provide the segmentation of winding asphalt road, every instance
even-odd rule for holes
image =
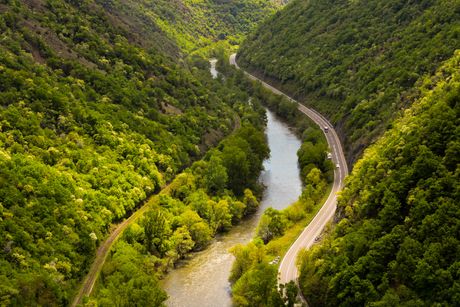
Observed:
[[[284,96],[293,102],[298,103],[298,110],[306,115],[322,128],[327,140],[332,156],[332,160],[337,167],[334,172],[334,180],[332,189],[329,196],[318,213],[293,244],[285,255],[280,264],[279,269],[279,284],[284,284],[293,281],[297,281],[298,273],[296,262],[297,255],[303,249],[308,249],[315,243],[315,239],[319,236],[326,225],[333,217],[337,206],[337,194],[343,187],[345,177],[348,175],[348,169],[341,144],[337,134],[330,122],[326,118],[316,111],[301,104],[289,96],[263,81],[243,70],[242,70],[250,79],[259,81],[264,86],[276,94]],[[230,64],[240,69],[236,62],[236,54],[230,55]],[[325,128],[327,126],[327,133]]]

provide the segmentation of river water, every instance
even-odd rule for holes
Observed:
[[[228,279],[234,257],[227,250],[238,243],[247,243],[252,239],[261,215],[266,208],[271,207],[278,209],[282,209],[298,199],[301,192],[301,184],[296,153],[301,144],[299,139],[291,132],[287,125],[280,121],[274,114],[267,110],[268,123],[266,132],[271,153],[270,158],[263,162],[265,169],[261,174],[260,179],[266,188],[259,210],[254,215],[240,223],[227,233],[217,236],[214,241],[206,250],[193,254],[191,259],[183,262],[180,267],[171,271],[162,282],[163,288],[167,291],[169,298],[166,304],[172,307],[220,307],[231,306],[230,286]]]

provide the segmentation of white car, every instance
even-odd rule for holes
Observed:
[[[337,168],[341,167],[340,166],[337,162],[336,167]]]

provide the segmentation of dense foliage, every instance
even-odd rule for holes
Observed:
[[[182,174],[178,175],[165,191],[154,202],[153,208],[138,221],[130,225],[119,242],[113,248],[110,256],[103,269],[95,297],[100,306],[124,305],[145,305],[145,302],[157,302],[159,306],[166,298],[165,292],[158,287],[157,279],[190,251],[201,250],[208,245],[216,233],[228,230],[246,215],[254,212],[259,204],[249,187],[255,188],[257,178],[262,167],[262,161],[268,157],[268,148],[262,129],[257,129],[250,125],[244,125],[241,129],[225,140],[215,149],[209,152],[204,159],[196,162]],[[233,177],[238,174],[238,181]]]
[[[229,279],[232,283],[232,298],[235,306],[284,306],[281,295],[277,290],[277,267],[269,263],[264,244],[259,238],[246,245],[238,245],[233,247],[231,251],[235,257],[230,278]]]
[[[342,219],[324,243],[304,255],[301,267],[300,284],[304,294],[313,306],[360,306],[364,305],[381,306],[405,305],[410,306],[456,306],[460,299],[460,258],[460,193],[460,53],[456,52],[455,56],[444,65],[437,74],[420,82],[419,89],[421,96],[377,143],[366,150],[362,159],[356,164],[339,201],[339,215]]]
[[[143,202],[223,138],[242,125],[243,129],[223,146],[205,169],[206,192],[210,199],[224,190],[232,188],[241,201],[223,199],[217,207],[231,210],[232,223],[237,221],[244,202],[244,191],[254,183],[262,157],[252,146],[260,142],[250,125],[256,125],[261,132],[260,113],[252,111],[257,105],[248,106],[246,94],[230,89],[208,75],[206,61],[195,58],[179,65],[162,52],[163,45],[176,46],[162,31],[143,33],[142,38],[135,35],[124,19],[106,11],[99,1],[77,1],[39,0],[29,1],[1,0],[0,5],[0,280],[0,305],[67,305],[92,260],[97,246],[108,232],[111,224],[124,218]],[[126,280],[125,299],[142,298],[149,301],[148,289],[157,287],[149,263],[137,266],[138,279]],[[129,272],[138,259],[129,247],[113,256],[122,265],[119,270]],[[161,255],[170,250],[153,240],[156,229],[147,228],[146,247],[150,253]],[[213,219],[213,224],[198,223],[197,231],[209,231],[209,237],[216,231],[228,227],[228,220]],[[186,243],[176,249],[183,253],[191,243],[185,231],[179,230],[173,239],[183,238]],[[238,177],[226,169],[241,162],[246,176]],[[207,236],[195,235],[194,248],[206,245]],[[137,19],[144,28],[150,27],[149,20]],[[228,159],[230,149],[238,149],[238,154]],[[113,284],[122,283],[118,275],[112,278]],[[162,292],[151,293],[162,302]],[[252,206],[251,193],[247,192],[247,200]],[[127,258],[134,264],[124,266]]]
[[[267,16],[272,14],[285,2],[281,0],[180,0],[176,1],[164,0],[146,1],[148,0],[134,1],[102,0],[96,0],[110,12],[118,17],[133,30],[142,36],[142,32],[151,33],[157,33],[156,38],[162,39],[164,35],[169,39],[174,41],[181,49],[189,53],[208,53],[216,46],[236,46],[245,35]],[[164,49],[172,47],[165,44]],[[139,20],[144,20],[143,24],[139,24]]]
[[[459,1],[445,0],[404,1],[398,0],[382,1],[378,0],[362,1],[338,0],[294,0],[268,20],[260,25],[258,29],[245,40],[238,53],[239,64],[278,82],[286,91],[300,98],[329,117],[344,137],[348,161],[354,161],[365,147],[377,139],[387,127],[388,123],[403,109],[409,107],[413,84],[426,73],[432,74],[440,63],[450,57],[455,49],[460,47],[460,5]]]
[[[236,84],[246,92],[255,94],[250,103],[261,103],[275,112],[281,118],[291,124],[302,140],[302,145],[298,152],[299,164],[303,181],[305,185],[301,196],[299,200],[284,210],[279,211],[272,208],[266,209],[259,222],[254,240],[246,245],[237,245],[231,251],[235,257],[229,280],[232,284],[232,298],[235,306],[293,306],[297,297],[297,288],[294,283],[281,286],[286,288],[284,297],[278,290],[277,277],[278,272],[276,263],[269,260],[283,252],[278,243],[271,245],[272,240],[282,237],[288,229],[305,218],[307,214],[313,212],[314,208],[319,206],[322,199],[333,176],[333,165],[327,158],[328,146],[322,130],[314,124],[302,113],[298,111],[297,104],[290,101],[283,96],[275,95],[257,82],[249,80],[241,71],[237,71],[228,65],[224,54],[220,54],[219,70],[224,72],[227,84]]]

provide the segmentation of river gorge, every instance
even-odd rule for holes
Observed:
[[[169,296],[167,305],[173,307],[231,306],[230,286],[228,279],[233,260],[233,256],[228,251],[234,245],[247,243],[252,239],[261,215],[266,208],[271,207],[278,209],[282,209],[298,199],[301,192],[301,184],[296,152],[300,148],[301,142],[288,126],[277,118],[275,114],[267,110],[267,124],[266,133],[270,150],[270,158],[264,162],[264,170],[259,177],[261,182],[266,188],[258,212],[246,219],[226,233],[217,236],[211,245],[203,251],[194,254],[166,276],[162,283]]]

